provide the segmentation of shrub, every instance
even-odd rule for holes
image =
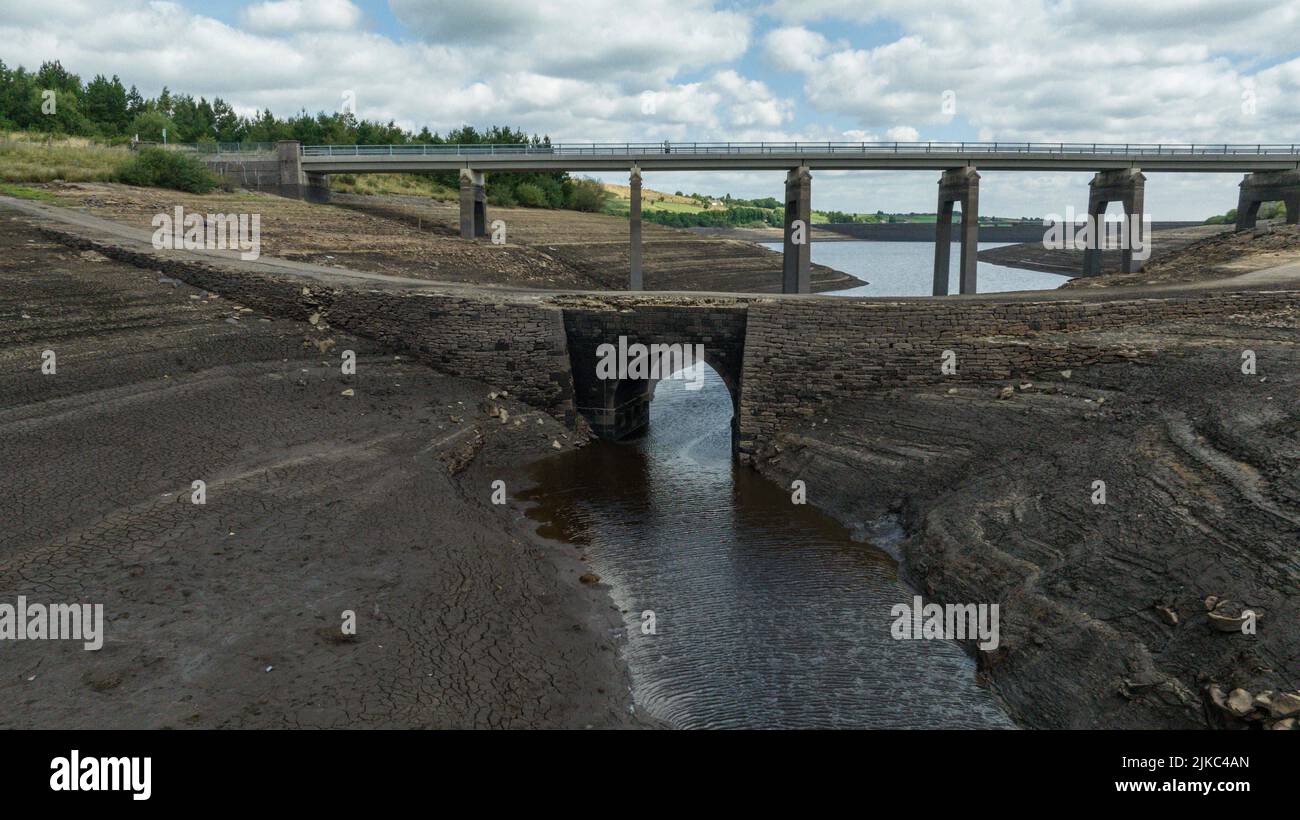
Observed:
[[[167,188],[194,193],[206,193],[216,188],[216,178],[202,161],[190,155],[158,147],[144,147],[137,152],[135,157],[119,171],[118,181],[130,185]]]
[[[572,187],[570,207],[575,210],[594,213],[603,211],[610,194],[598,181],[590,179],[579,179],[574,182]]]
[[[542,208],[551,206],[545,191],[538,185],[528,182],[517,185],[514,191],[514,197],[522,206]]]

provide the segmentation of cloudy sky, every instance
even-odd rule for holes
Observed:
[[[960,0],[926,3],[913,0],[798,0],[744,3],[703,0],[121,0],[0,0],[0,60],[32,68],[55,57],[87,79],[96,73],[114,74],[152,96],[162,88],[225,99],[242,111],[337,110],[351,91],[359,116],[441,131],[465,124],[508,124],[561,141],[691,140],[1004,140],[1154,142],[1300,142],[1300,0]],[[814,207],[853,211],[933,211],[936,174],[825,172],[814,175]],[[985,214],[1039,216],[1085,206],[1088,174],[984,173],[980,205]],[[1146,206],[1156,220],[1200,218],[1235,206],[1236,176],[1151,174]],[[648,187],[747,196],[780,195],[780,173],[648,174]]]

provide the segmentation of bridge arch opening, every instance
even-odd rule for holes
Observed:
[[[612,440],[621,440],[639,437],[646,432],[651,422],[651,406],[657,394],[666,389],[676,394],[674,403],[689,408],[690,394],[710,388],[715,391],[725,389],[730,400],[732,424],[734,430],[739,391],[738,379],[731,375],[726,362],[705,352],[703,358],[684,366],[666,368],[656,377],[632,377],[600,380],[599,393],[587,392],[587,404],[580,403],[577,409],[598,436]]]
[[[571,371],[574,407],[600,438],[622,439],[641,431],[650,423],[649,407],[661,380],[680,382],[683,370],[702,361],[726,387],[733,411],[733,432],[740,393],[747,317],[747,306],[737,303],[711,304],[677,299],[629,302],[619,297],[609,306],[562,308]]]

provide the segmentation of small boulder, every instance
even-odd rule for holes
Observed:
[[[1292,693],[1279,693],[1271,696],[1268,708],[1271,717],[1281,719],[1290,718],[1300,714],[1300,694]]]
[[[1176,626],[1179,621],[1177,613],[1169,607],[1162,605],[1156,605],[1155,608],[1163,620],[1169,625]]]
[[[1254,705],[1253,698],[1250,693],[1243,689],[1238,688],[1231,691],[1226,700],[1226,707],[1228,712],[1237,717],[1244,717],[1254,710]]]

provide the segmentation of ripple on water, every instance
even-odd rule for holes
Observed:
[[[594,571],[610,584],[614,601],[625,614],[628,638],[625,651],[638,708],[677,727],[742,727],[992,728],[1013,726],[990,693],[975,682],[975,663],[956,644],[942,641],[898,641],[890,636],[891,606],[910,602],[914,591],[898,580],[896,562],[882,550],[853,540],[846,528],[812,507],[793,505],[787,492],[732,462],[730,448],[731,401],[722,381],[706,367],[704,389],[686,390],[683,381],[661,381],[652,404],[650,429],[641,440],[622,443],[598,442],[543,463],[532,474],[537,487],[525,495],[541,533],[582,546]],[[653,610],[658,634],[642,635],[642,611]]]

